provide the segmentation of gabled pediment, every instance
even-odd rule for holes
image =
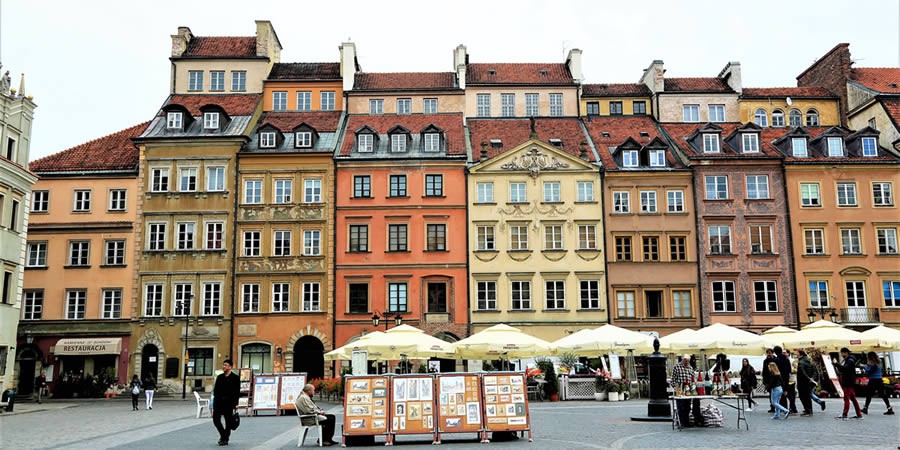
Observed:
[[[531,139],[484,162],[470,168],[471,173],[484,172],[526,173],[534,177],[546,172],[600,171],[598,167],[589,162],[576,157],[562,150],[537,139]]]

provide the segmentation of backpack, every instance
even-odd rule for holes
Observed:
[[[141,392],[140,391],[139,387],[135,384],[136,385],[133,385],[131,392],[133,395],[137,395]]]

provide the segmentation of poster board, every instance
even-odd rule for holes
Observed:
[[[278,406],[279,410],[292,410],[296,409],[295,402],[302,392],[303,388],[306,383],[307,377],[307,373],[282,373],[278,375],[280,379],[279,398]]]
[[[261,410],[278,410],[278,396],[279,376],[272,374],[261,374],[253,377],[253,396],[252,409],[254,413]]]
[[[392,398],[391,406],[392,410],[391,429],[393,434],[430,434],[434,432],[435,423],[434,398],[434,376],[428,375],[395,375],[390,378]]]
[[[342,432],[344,436],[353,435],[381,435],[388,434],[388,426],[391,410],[389,377],[382,375],[365,375],[361,376],[347,376],[345,380],[344,393],[344,411]]]
[[[238,408],[250,409],[252,402],[252,386],[253,382],[252,373],[252,369],[248,368],[241,368],[236,370],[240,379],[240,391],[239,395]]]
[[[824,367],[826,371],[827,376],[832,382],[838,396],[838,397],[843,398],[844,394],[843,390],[840,384],[839,377],[833,364],[830,355],[826,353],[822,353],[821,355]]]
[[[437,428],[440,433],[451,433],[478,432],[482,430],[483,422],[482,414],[481,387],[480,379],[477,374],[465,373],[456,373],[454,374],[438,375],[436,379],[437,391]],[[497,394],[493,394],[496,402]]]
[[[530,430],[525,374],[521,372],[487,372],[482,374],[482,387],[484,402],[484,410],[485,430],[490,431],[519,431]]]

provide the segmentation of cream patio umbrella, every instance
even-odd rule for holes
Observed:
[[[671,348],[671,343],[689,339],[687,338],[697,332],[696,330],[688,328],[684,329],[662,337],[659,340],[661,353],[675,353],[678,351]]]
[[[832,322],[824,320],[820,320],[804,327],[799,331],[784,338],[783,343],[785,348],[802,348],[813,347],[830,351],[837,351],[844,346],[852,351],[864,351],[878,348],[879,340],[873,337],[866,337],[861,333],[854,331]]]
[[[595,357],[602,354],[611,353],[624,353],[631,349],[635,354],[651,353],[653,340],[651,336],[626,329],[607,324],[595,329],[584,329],[553,342],[557,352],[569,352],[588,357]]]
[[[673,338],[668,341],[668,347],[672,352],[693,351],[702,351],[708,354],[722,353],[745,354],[758,354],[764,351],[766,344],[761,336],[735,327],[720,323],[716,323],[691,333],[687,333],[683,336]]]
[[[431,336],[417,328],[404,324],[370,337],[356,341],[345,346],[346,350],[334,359],[350,359],[353,351],[362,350],[367,351],[369,360],[399,360],[404,358],[411,359],[423,359],[433,357],[440,357],[444,358],[453,357],[453,351],[450,343]]]
[[[874,338],[879,340],[879,347],[878,351],[900,351],[900,330],[884,326],[883,324],[862,332],[861,334],[867,338]]]
[[[324,359],[327,360],[349,360],[352,358],[352,354],[354,347],[359,346],[361,342],[385,333],[378,331],[372,331],[362,336],[356,340],[348,343],[343,346],[326,353],[325,352]]]
[[[797,330],[783,326],[776,326],[763,332],[762,337],[763,339],[769,347],[780,346],[784,346],[783,342],[786,337],[788,337],[797,332]]]
[[[457,342],[452,345],[457,357],[463,359],[517,359],[544,356],[549,356],[555,351],[553,344],[538,338],[529,335],[516,328],[503,324],[498,324]]]

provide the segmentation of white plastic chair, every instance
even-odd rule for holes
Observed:
[[[316,428],[318,431],[319,440],[318,438],[318,446],[323,446],[322,431],[322,426],[319,421],[319,414],[313,414],[301,415],[297,414],[300,421],[300,432],[298,438],[297,447],[301,447],[305,442],[307,435],[308,431],[312,428]],[[303,418],[314,418],[316,425],[303,425]]]
[[[195,390],[193,393],[195,397],[197,404],[197,410],[196,417],[201,419],[203,409],[206,408],[207,412],[211,415],[210,406],[210,400],[206,399],[202,399],[198,393]]]

